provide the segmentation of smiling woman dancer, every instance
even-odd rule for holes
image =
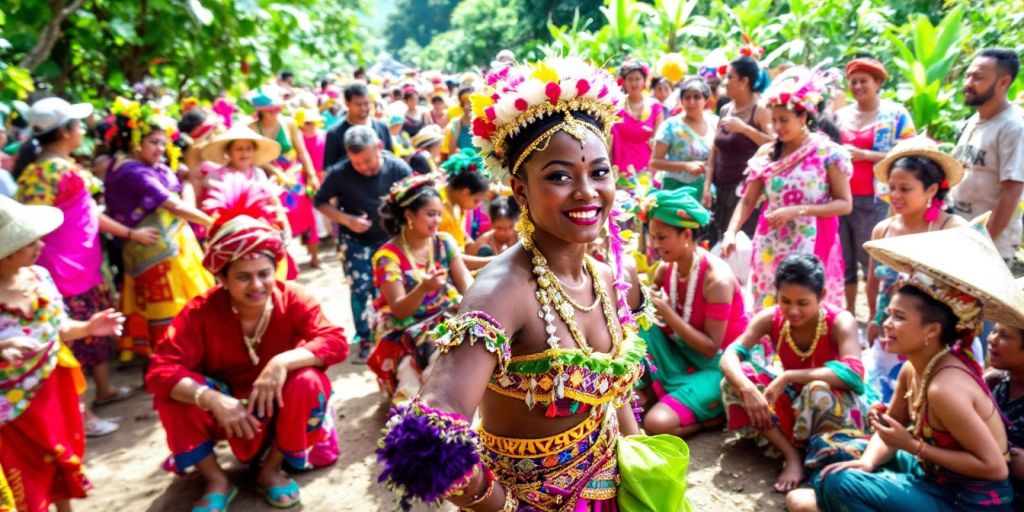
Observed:
[[[473,98],[475,139],[491,172],[510,181],[516,199],[522,206],[520,243],[489,262],[465,296],[458,317],[435,331],[441,355],[418,398],[392,411],[378,457],[384,469],[382,477],[407,506],[413,498],[433,503],[449,500],[463,509],[477,511],[562,511],[689,510],[684,495],[688,453],[683,441],[670,436],[640,437],[633,409],[633,386],[641,374],[645,347],[638,337],[623,293],[629,286],[621,276],[586,255],[588,246],[599,236],[613,208],[615,185],[606,139],[623,99],[613,79],[606,73],[574,59],[555,59],[533,65],[509,68],[491,78],[492,88]],[[635,463],[637,451],[660,455],[663,465]],[[468,419],[479,409],[480,430],[472,430]],[[612,259],[621,263],[621,250]],[[631,483],[642,478],[647,486]]]

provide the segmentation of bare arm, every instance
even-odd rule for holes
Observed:
[[[674,171],[681,172],[691,172],[702,167],[700,162],[682,161],[670,160],[666,158],[669,147],[666,143],[659,141],[655,141],[649,167],[656,170]]]
[[[754,210],[764,188],[764,184],[760,179],[749,182],[742,198],[738,203],[725,233],[735,234],[743,224],[747,221]]]
[[[172,214],[187,221],[197,224],[208,226],[212,224],[212,218],[196,208],[187,204],[181,199],[175,196],[171,196],[160,206],[167,210]]]
[[[774,308],[768,308],[757,313],[748,325],[743,334],[732,343],[738,344],[749,350],[755,346],[764,337],[770,335]],[[725,379],[736,389],[743,389],[749,386],[756,390],[756,386],[746,378],[741,367],[741,362],[737,354],[732,350],[726,350],[720,360],[720,366]]]
[[[981,479],[998,480],[1008,477],[1008,467],[1002,455],[1003,451],[990,431],[984,419],[978,414],[970,391],[976,389],[972,380],[961,372],[939,372],[927,389],[929,408],[964,449],[954,450],[928,446],[921,454],[921,458],[961,474]]]
[[[1000,186],[998,201],[988,222],[987,227],[990,235],[993,239],[997,239],[1009,224],[1011,220],[1016,213],[1019,206],[1022,191],[1024,191],[1024,182],[1010,181],[1003,181]]]

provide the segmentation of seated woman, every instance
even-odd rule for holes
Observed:
[[[466,253],[483,257],[494,256],[500,254],[518,242],[518,238],[515,228],[515,223],[520,213],[519,205],[512,196],[498,197],[491,202],[489,208],[489,215],[491,222],[491,229],[472,242],[467,244]]]
[[[1024,330],[1009,325],[996,323],[988,339],[989,364],[993,370],[986,374],[986,380],[1000,409],[1006,420],[1007,434],[1009,444],[1010,460],[1009,466],[1011,481],[1014,487],[1014,506],[1019,511],[1024,505],[1024,398]]]
[[[415,395],[422,383],[422,374],[427,368],[433,352],[433,344],[427,339],[431,329],[447,319],[457,309],[461,296],[473,282],[454,239],[446,233],[438,231],[443,207],[432,175],[414,175],[396,184],[380,209],[383,228],[394,237],[380,247],[373,257],[374,285],[381,293],[374,305],[378,319],[375,330],[376,344],[366,363],[374,372],[382,389],[397,401],[403,401]]]
[[[154,394],[154,405],[163,425],[176,468],[180,473],[194,465],[206,482],[205,494],[192,511],[224,511],[237,493],[215,458],[214,442],[226,438],[237,459],[259,467],[255,480],[268,505],[278,508],[290,508],[300,503],[299,486],[282,472],[282,462],[295,469],[305,469],[311,447],[329,438],[324,424],[332,387],[325,368],[344,360],[349,349],[341,328],[327,321],[318,304],[297,285],[275,280],[275,266],[285,253],[281,234],[263,220],[241,214],[214,227],[203,265],[221,281],[217,287],[190,302],[174,320],[154,353],[146,379],[147,389]]]
[[[664,262],[655,271],[655,282],[660,290],[652,299],[664,328],[655,327],[642,331],[657,370],[653,375],[653,389],[659,400],[646,414],[643,425],[649,433],[685,436],[720,422],[723,412],[720,383],[722,378],[719,362],[721,352],[744,332],[749,321],[739,283],[726,263],[699,246],[698,237],[710,220],[710,214],[700,203],[696,195],[702,192],[690,187],[655,192],[642,206],[640,217],[647,223],[651,246]],[[689,270],[681,276],[680,268]]]
[[[85,441],[83,419],[79,407],[79,396],[85,389],[86,383],[79,364],[65,344],[85,337],[120,335],[125,317],[111,309],[96,312],[86,321],[71,320],[66,314],[62,296],[47,270],[35,265],[43,246],[41,238],[57,229],[64,221],[63,211],[51,206],[24,206],[5,196],[0,196],[0,391],[0,506],[0,510],[47,511],[53,503],[61,511],[71,511],[70,498],[84,498],[91,487],[83,472]]]
[[[824,432],[862,426],[865,406],[861,396],[864,386],[856,319],[848,312],[824,302],[825,272],[820,260],[810,254],[792,254],[780,262],[775,279],[777,304],[763,310],[754,316],[747,329],[721,358],[721,367],[725,376],[722,385],[729,429],[753,428],[783,454],[786,465],[772,488],[777,492],[789,492],[798,486],[804,477],[802,445],[812,436]],[[764,366],[753,357],[764,336],[770,339],[778,364]]]
[[[899,508],[934,511],[1009,511],[1014,494],[1008,479],[1008,434],[993,398],[982,379],[981,369],[970,354],[970,343],[980,331],[983,317],[1017,328],[1024,325],[1024,293],[1009,285],[1013,280],[990,238],[972,226],[870,242],[864,246],[873,258],[901,272],[910,272],[897,287],[889,305],[882,342],[888,351],[906,356],[890,407],[872,409],[869,419],[874,433],[859,458],[827,465],[813,480],[813,491],[805,488],[786,497],[790,510],[879,511]]]
[[[440,190],[443,206],[440,230],[452,236],[461,252],[473,241],[474,237],[490,229],[490,222],[480,207],[490,188],[490,176],[486,169],[482,158],[472,149],[465,149],[447,158],[441,166],[441,170],[447,177],[447,184]],[[489,262],[490,258],[464,255],[465,264],[471,270],[478,270]]]

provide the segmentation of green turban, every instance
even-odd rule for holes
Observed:
[[[669,225],[682,228],[697,229],[706,226],[710,220],[711,214],[700,202],[698,190],[692,187],[683,187],[672,190],[659,190],[650,194],[640,202],[640,218],[646,223],[655,218]]]

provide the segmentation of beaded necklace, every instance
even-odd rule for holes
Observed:
[[[696,289],[700,264],[704,258],[703,254],[699,255],[695,252],[687,278],[687,287],[683,311],[683,319],[685,323],[689,324],[692,314],[693,305],[696,293]],[[672,265],[670,281],[670,304],[673,311],[677,311],[678,299],[678,264]]]
[[[784,321],[780,331],[780,337],[781,341],[789,345],[792,350],[802,361],[808,359],[813,355],[820,340],[827,333],[826,318],[826,314],[823,308],[819,308],[817,324],[813,340],[808,350],[804,351],[799,348],[793,339],[791,333],[791,324],[788,319]]]
[[[593,349],[586,341],[575,320],[574,309],[584,310],[578,303],[568,298],[557,276],[550,270],[546,259],[533,243],[532,238],[526,236],[523,240],[523,246],[532,254],[533,273],[537,276],[538,288],[536,296],[542,307],[538,315],[545,323],[545,330],[548,336],[547,343],[552,348],[558,348],[560,339],[555,335],[556,329],[554,322],[556,312],[568,329],[577,346],[588,357],[593,354]],[[621,340],[621,335],[612,322],[616,319],[614,308],[590,256],[585,256],[584,267],[591,277],[597,301],[589,310],[593,310],[600,302],[612,344],[611,354],[617,354]]]

